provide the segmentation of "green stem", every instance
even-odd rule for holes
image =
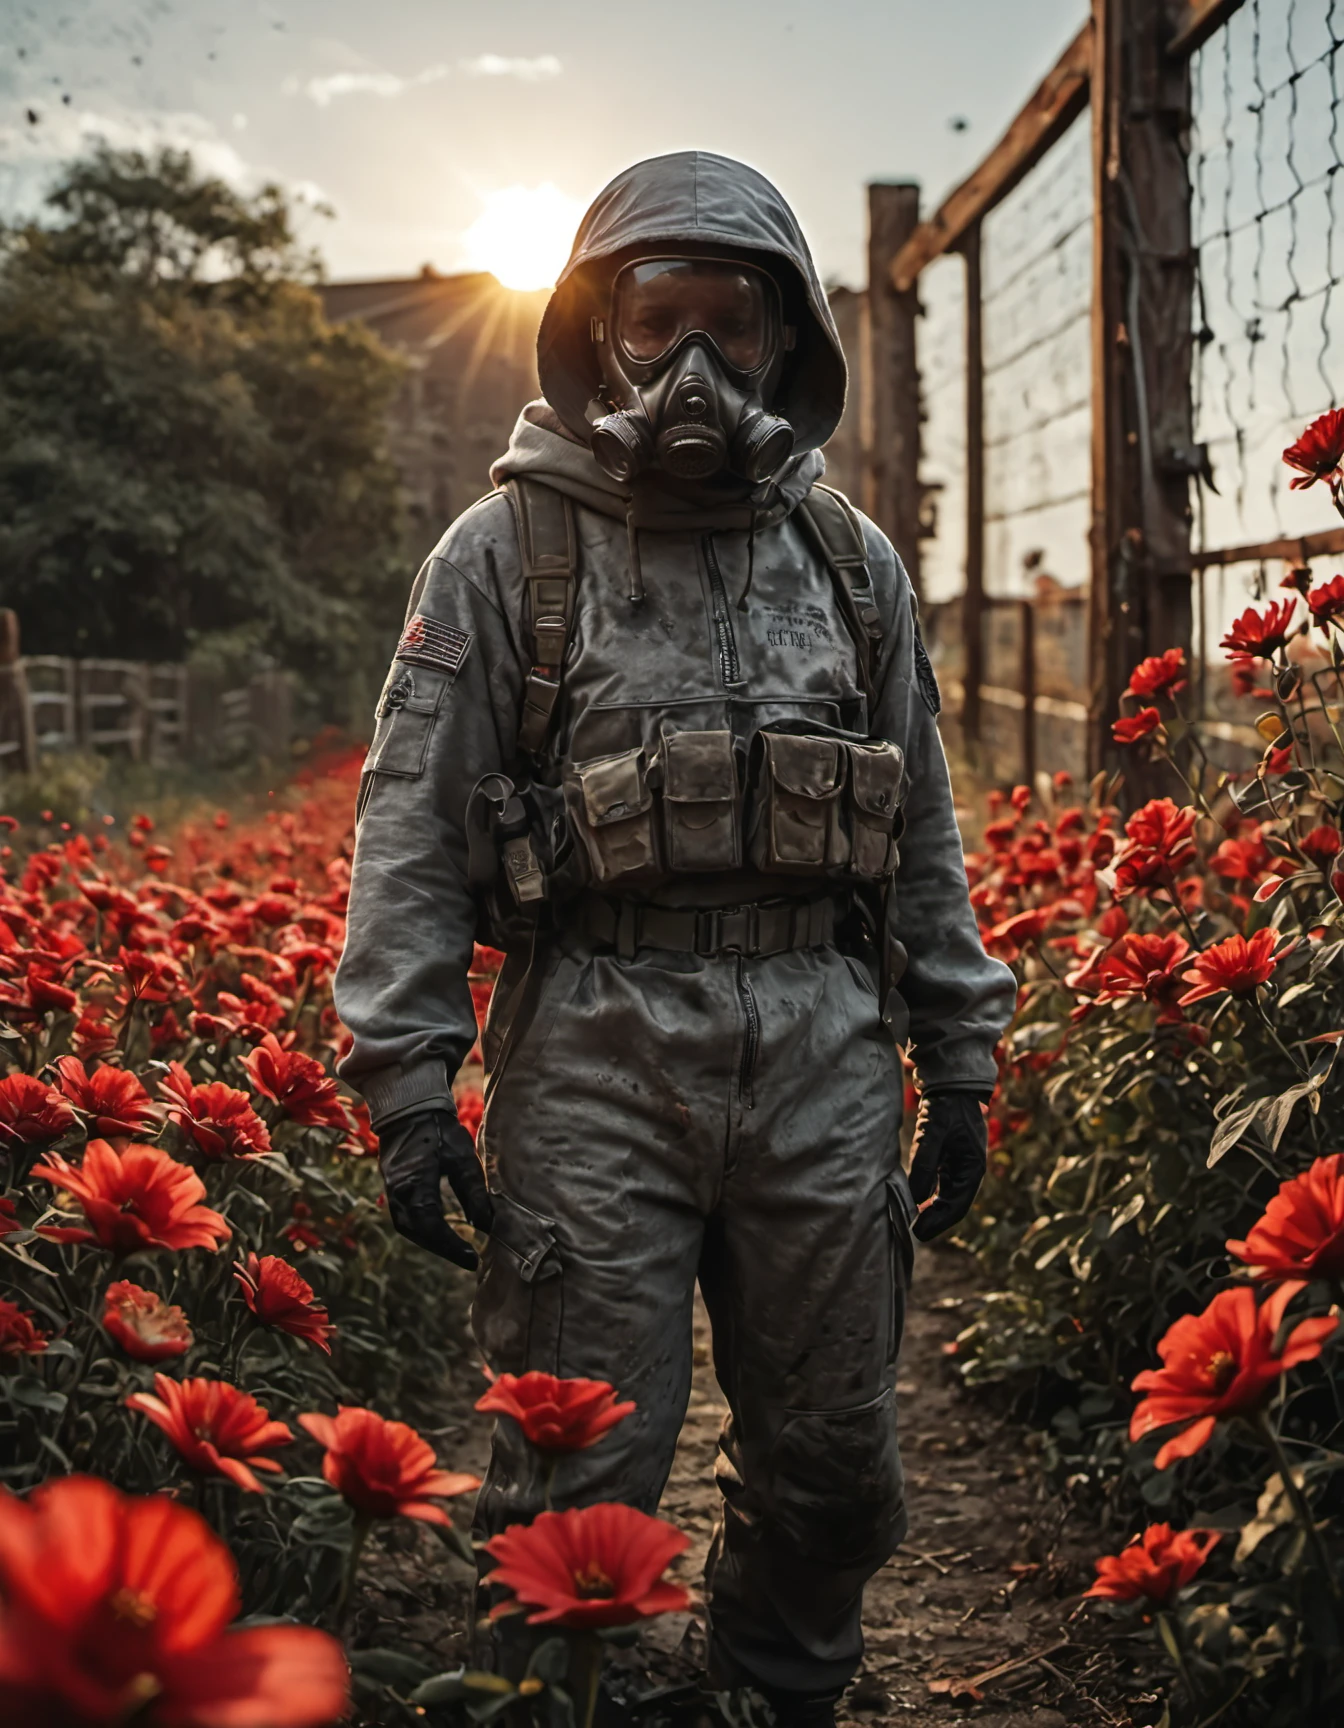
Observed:
[[[587,1658],[589,1668],[582,1728],[593,1728],[598,1698],[603,1661],[603,1650],[600,1638],[588,1636],[581,1639],[581,1651]]]
[[[1156,1619],[1166,1647],[1174,1657],[1179,1675],[1188,1695],[1192,1708],[1198,1710],[1201,1703],[1200,1695],[1189,1669],[1183,1644],[1175,1621],[1164,1610],[1159,1610]]]
[[[354,1584],[360,1560],[372,1523],[371,1516],[356,1512],[353,1525],[351,1543],[347,1558],[335,1612],[337,1628],[343,1628],[352,1601]]]
[[[1268,1412],[1261,1410],[1257,1421],[1276,1461],[1283,1487],[1335,1604],[1337,1617],[1344,1607],[1339,1584],[1304,1492],[1294,1479],[1290,1462]]]

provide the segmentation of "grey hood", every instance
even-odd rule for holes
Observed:
[[[845,407],[846,365],[829,305],[796,217],[775,186],[748,165],[710,152],[686,151],[648,159],[623,171],[597,196],[580,225],[574,247],[544,314],[538,340],[538,368],[543,393],[565,425],[582,440],[587,438],[586,409],[601,381],[589,333],[593,288],[606,282],[611,260],[621,254],[676,243],[707,244],[756,259],[775,274],[798,322],[797,346],[772,404],[795,428],[797,454],[817,449],[834,433]]]
[[[598,464],[588,447],[563,424],[547,400],[530,402],[519,416],[505,454],[492,465],[489,478],[497,488],[513,476],[531,476],[604,515],[628,521],[635,496],[630,486],[613,480]],[[674,531],[690,528],[764,528],[789,515],[825,472],[825,459],[815,448],[793,456],[780,472],[749,498],[711,500],[701,491],[688,490],[684,497],[663,486],[640,485],[635,513],[640,528]]]

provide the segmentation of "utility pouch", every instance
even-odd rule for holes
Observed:
[[[761,870],[825,875],[842,870],[848,861],[849,847],[841,819],[840,803],[847,763],[842,741],[824,737],[762,732],[751,850],[752,863]]]
[[[564,777],[564,794],[571,827],[585,849],[594,882],[605,885],[657,873],[659,860],[652,790],[644,751],[640,748],[567,766]]]
[[[870,880],[882,880],[894,874],[898,861],[897,841],[900,830],[900,803],[905,760],[899,746],[888,742],[848,743],[851,834],[851,868],[854,875]]]
[[[398,660],[393,663],[376,712],[376,732],[365,763],[365,771],[415,778],[424,771],[431,734],[446,690],[454,675],[446,671]]]
[[[666,734],[662,744],[664,830],[668,863],[671,870],[692,872],[738,869],[742,863],[741,804],[731,731],[717,731],[685,731]]]

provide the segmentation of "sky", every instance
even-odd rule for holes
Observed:
[[[917,179],[929,207],[975,164],[1083,21],[1086,0],[806,0],[491,0],[29,0],[0,0],[0,216],[31,210],[58,164],[100,136],[115,145],[186,144],[203,165],[246,187],[273,178],[305,202],[304,236],[319,247],[332,278],[411,274],[427,262],[444,271],[509,262],[507,234],[527,233],[523,267],[558,269],[565,231],[600,187],[631,160],[694,146],[745,158],[770,176],[796,206],[825,278],[860,285],[864,278],[864,182],[875,179]]]

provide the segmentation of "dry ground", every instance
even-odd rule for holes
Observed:
[[[1032,1462],[1033,1437],[995,1409],[992,1401],[963,1390],[945,1348],[974,1312],[978,1277],[972,1260],[956,1249],[920,1250],[897,1390],[911,1515],[908,1542],[869,1586],[866,1601],[868,1657],[842,1708],[841,1721],[882,1728],[1133,1728],[1156,1720],[1161,1706],[1100,1618],[1076,1606],[1101,1540],[1042,1488]],[[423,1531],[402,1531],[395,1538],[402,1552],[382,1551],[357,1624],[357,1643],[421,1649],[438,1666],[453,1666],[464,1651],[469,1572]],[[680,1571],[694,1585],[716,1513],[713,1468],[716,1439],[725,1408],[709,1362],[706,1321],[700,1313],[693,1395],[661,1512],[694,1538]],[[695,1614],[668,1617],[647,1629],[641,1660],[657,1684],[693,1673],[703,1634]],[[489,1432],[472,1412],[435,1437],[441,1459],[457,1468],[481,1468]]]

